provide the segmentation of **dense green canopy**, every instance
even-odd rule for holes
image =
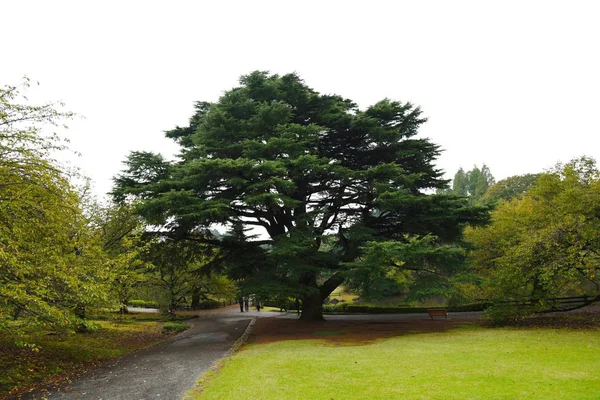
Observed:
[[[220,246],[229,274],[242,280],[247,289],[267,288],[303,298],[303,318],[321,318],[321,302],[344,280],[359,279],[364,282],[401,275],[405,282],[449,276],[459,267],[462,253],[454,246],[465,223],[485,220],[488,212],[483,208],[468,208],[464,199],[455,196],[429,193],[448,184],[433,164],[441,150],[427,139],[417,137],[418,129],[425,121],[419,107],[385,99],[362,111],[351,101],[336,95],[322,95],[310,88],[295,74],[279,76],[260,71],[241,77],[240,86],[228,91],[215,103],[198,103],[188,126],[176,128],[165,133],[181,146],[180,160],[170,163],[154,153],[133,152],[126,162],[127,169],[115,179],[114,197],[119,201],[136,200],[138,209],[147,221],[173,236]],[[232,232],[218,239],[210,228],[227,225]]]

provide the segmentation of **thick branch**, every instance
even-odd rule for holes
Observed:
[[[339,285],[343,283],[345,278],[336,273],[327,280],[323,284],[319,289],[322,301],[329,296]]]

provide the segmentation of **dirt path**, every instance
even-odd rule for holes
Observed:
[[[68,387],[40,389],[20,397],[24,399],[143,400],[151,399],[172,400],[180,399],[185,391],[194,385],[195,381],[217,360],[224,356],[234,343],[242,334],[256,313],[242,313],[231,308],[217,312],[207,313],[198,318],[188,321],[194,326],[187,331],[153,347],[134,353],[105,364],[74,379]],[[269,313],[262,313],[266,317]]]

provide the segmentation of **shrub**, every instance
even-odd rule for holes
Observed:
[[[132,300],[128,301],[128,306],[131,307],[152,308],[159,308],[159,306],[158,302],[154,301],[138,300]]]
[[[323,306],[323,311],[326,312],[333,312],[331,313],[338,312],[347,312],[347,307],[348,305],[343,303],[340,303],[336,304],[327,304]]]
[[[79,329],[78,327],[78,332],[91,332],[96,331],[100,329],[100,325],[94,322],[90,321],[86,319],[82,319],[80,322]]]
[[[455,306],[448,307],[448,311],[453,312],[464,312],[483,311],[485,310],[493,304],[490,302],[480,302],[478,303],[472,303]]]
[[[530,307],[503,303],[499,303],[488,307],[483,314],[495,325],[500,325],[513,323],[518,321],[531,314],[534,310]]]
[[[410,313],[426,313],[429,307],[387,307],[366,305],[362,305],[338,303],[339,304],[327,304],[323,306],[323,312],[339,312],[356,313],[379,314]],[[483,302],[481,303],[475,303],[454,307],[449,307],[447,311],[454,312],[483,311],[492,304],[487,302]]]
[[[162,332],[164,334],[172,334],[182,332],[186,330],[190,327],[189,325],[185,323],[175,322],[168,322],[163,325]]]
[[[262,306],[282,309],[289,310],[296,310],[295,299],[293,298],[286,298],[278,297],[271,299],[265,299],[261,302]]]
[[[211,300],[209,299],[201,302],[199,304],[196,308],[201,310],[206,309],[213,309],[221,307],[222,305],[219,301],[215,300]]]

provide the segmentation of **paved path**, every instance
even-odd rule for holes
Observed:
[[[194,326],[185,332],[155,346],[128,355],[94,369],[74,379],[68,392],[55,390],[51,387],[49,392],[36,392],[25,395],[22,399],[143,400],[153,399],[168,400],[178,400],[213,363],[225,355],[234,343],[243,333],[254,316],[269,317],[277,316],[277,313],[254,312],[242,313],[233,309],[226,309],[221,312],[188,321]]]

